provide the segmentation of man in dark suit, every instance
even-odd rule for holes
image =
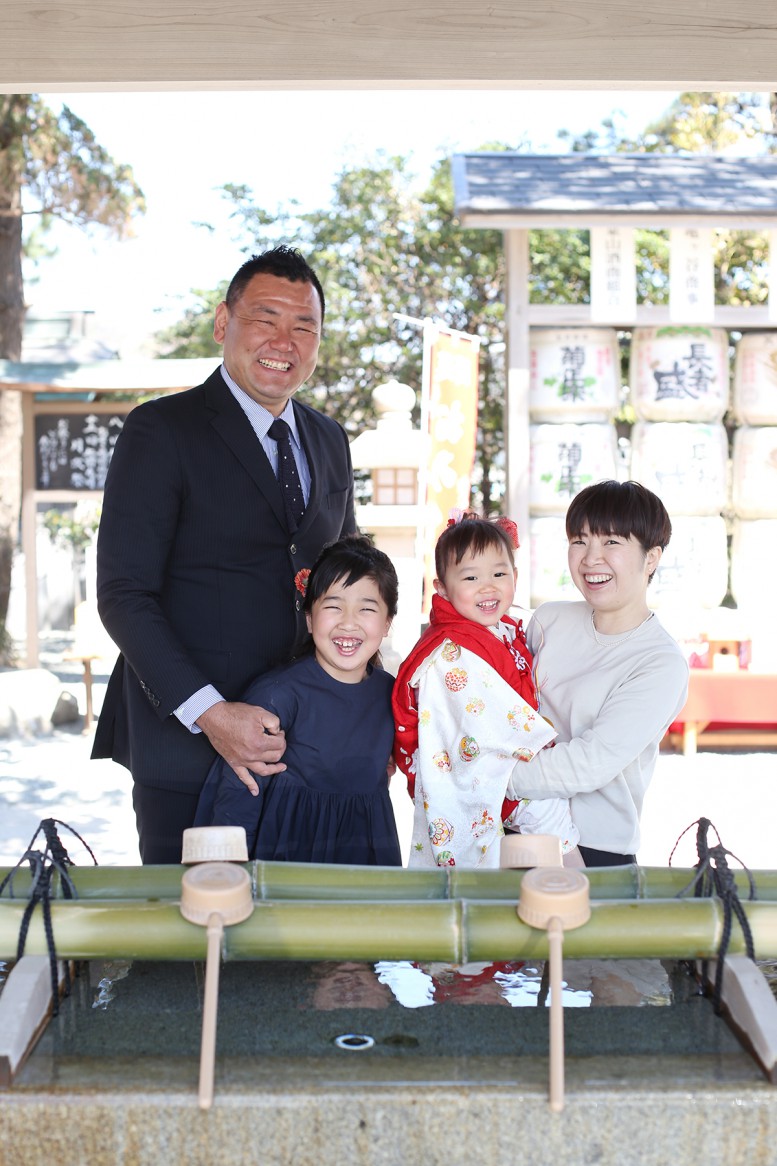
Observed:
[[[131,770],[141,858],[144,863],[179,863],[182,831],[192,824],[200,790],[216,752],[225,758],[251,790],[257,789],[253,774],[267,776],[282,770],[285,743],[281,726],[270,712],[239,701],[251,679],[292,655],[306,637],[299,572],[310,567],[325,544],[355,529],[352,467],[346,433],[335,421],[291,398],[316,367],[325,300],[317,276],[295,249],[280,247],[248,260],[237,273],[215,315],[214,338],[223,345],[223,365],[197,388],[141,404],[128,415],[107,475],[98,544],[97,591],[100,617],[121,653],[108,685],[91,756],[111,757]],[[296,495],[297,509],[284,504],[283,493]],[[277,433],[277,417],[289,424]]]

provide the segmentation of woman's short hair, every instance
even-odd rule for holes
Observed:
[[[509,532],[504,526],[499,525],[500,519],[485,518],[473,512],[465,512],[461,519],[450,523],[439,536],[435,548],[435,568],[437,577],[444,582],[446,572],[451,566],[460,563],[467,553],[478,555],[491,548],[504,551],[505,556],[510,563],[514,563],[514,546]]]
[[[605,480],[583,488],[572,500],[566,514],[566,532],[569,539],[579,536],[586,526],[591,534],[600,535],[615,534],[625,538],[633,536],[646,552],[657,546],[664,549],[670,541],[672,530],[670,518],[661,500],[647,488],[635,481],[620,482],[613,480]]]

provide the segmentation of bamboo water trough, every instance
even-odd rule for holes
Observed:
[[[523,872],[408,871],[400,869],[255,862],[244,864],[251,878],[256,909],[246,921],[226,929],[222,946],[223,959],[360,960],[392,959],[466,961],[546,958],[547,934],[521,922],[516,913]],[[56,887],[51,913],[57,953],[63,959],[117,958],[177,960],[205,958],[206,940],[202,929],[182,918],[180,908],[182,867],[73,868],[69,872],[79,898],[65,901]],[[566,946],[567,958],[630,958],[703,959],[717,956],[724,931],[724,907],[719,898],[675,898],[691,884],[695,871],[681,868],[631,868],[588,870],[591,887],[591,920],[569,935]],[[777,958],[777,871],[753,872],[760,899],[747,902],[748,880],[737,875],[740,896],[759,959]],[[29,888],[29,876],[19,870],[0,899],[0,959],[14,959]],[[41,955],[48,949],[39,911],[31,919],[25,951]],[[735,920],[728,949],[731,954],[744,953],[746,947],[741,928]]]

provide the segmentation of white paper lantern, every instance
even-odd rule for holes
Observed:
[[[718,608],[726,596],[728,584],[728,552],[725,520],[720,516],[697,517],[672,515],[672,535],[669,545],[665,548],[658,568],[648,591],[648,604],[656,607],[692,604],[703,609]]]
[[[777,425],[777,331],[763,333],[745,333],[737,344],[734,368],[733,393],[733,410],[738,423],[749,425]]]
[[[728,439],[723,423],[661,422],[638,422],[632,429],[631,473],[633,478],[658,495],[671,514],[718,515],[727,506],[728,458]]]
[[[565,518],[561,516],[531,518],[529,524],[531,547],[531,571],[530,590],[532,607],[551,600],[581,598],[571,579],[568,567],[568,540],[566,535]]]
[[[777,426],[771,426],[755,428],[744,426],[735,431],[733,447],[732,498],[734,513],[741,518],[777,518]]]
[[[611,420],[618,408],[621,382],[619,350],[616,330],[603,328],[532,329],[530,335],[530,371],[529,408],[531,420],[538,422],[566,421],[583,423]]]
[[[659,328],[635,328],[632,334],[630,357],[629,378],[632,405],[638,418],[647,421],[684,421],[707,422],[720,421],[729,405],[729,385],[728,337],[725,329],[697,326],[670,326]]]
[[[614,427],[610,424],[542,424],[530,426],[530,490],[529,501],[531,514],[565,514],[571,499],[584,487],[594,482],[617,477],[617,439]]]

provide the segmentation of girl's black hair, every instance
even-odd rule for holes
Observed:
[[[478,555],[491,548],[504,551],[506,558],[511,565],[514,561],[514,548],[509,533],[495,521],[480,516],[473,512],[466,512],[460,520],[450,525],[439,535],[435,548],[435,569],[437,578],[444,582],[446,572],[453,565],[459,564],[468,552]]]
[[[310,614],[314,603],[321,598],[340,580],[346,586],[350,586],[362,579],[369,578],[376,584],[380,596],[387,608],[390,621],[396,616],[398,607],[398,579],[393,563],[387,554],[377,548],[368,536],[359,533],[345,536],[324,547],[315,562],[307,581],[303,609],[306,614]],[[378,663],[381,655],[377,652],[370,663]],[[309,651],[314,648],[311,637]]]

